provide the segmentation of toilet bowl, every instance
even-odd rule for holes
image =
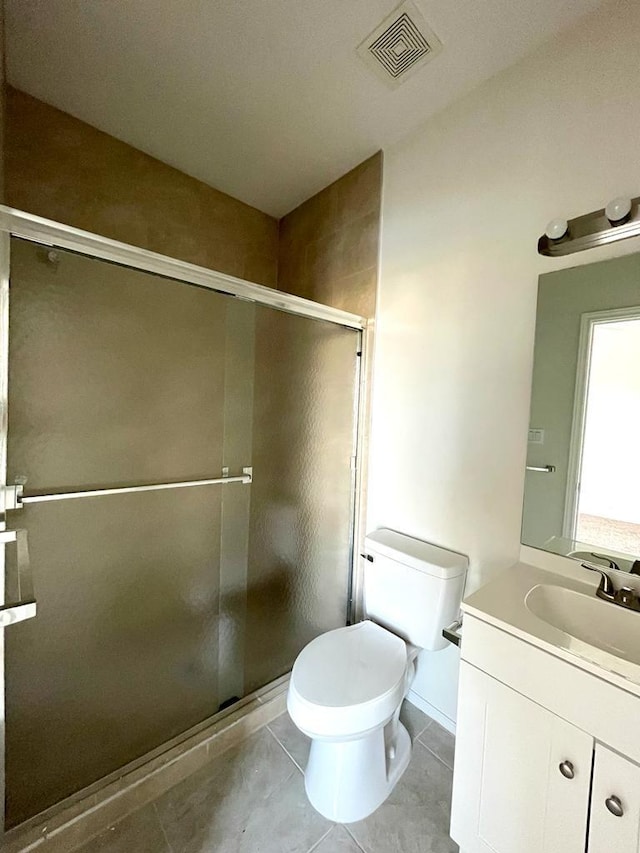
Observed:
[[[416,657],[422,648],[437,650],[447,646],[440,632],[458,615],[468,558],[389,530],[380,530],[366,537],[367,559],[364,568],[364,609],[368,618],[357,624],[328,631],[310,642],[297,657],[291,674],[287,702],[288,711],[295,725],[312,740],[305,776],[305,787],[310,803],[325,817],[344,824],[366,818],[386,800],[410,762],[411,738],[399,719],[401,706],[414,678]]]
[[[417,649],[385,629],[368,620],[352,626],[328,632],[310,643],[299,656],[292,671],[288,697],[288,710],[297,727],[313,741],[304,780],[307,796],[316,810],[331,820],[346,823],[359,820],[371,813],[385,800],[406,768],[410,758],[411,746],[409,735],[399,719],[400,707],[412,680]]]

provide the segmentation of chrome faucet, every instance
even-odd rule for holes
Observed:
[[[591,552],[591,556],[604,561],[608,564],[608,568],[619,571],[620,567],[610,556],[593,552]]]
[[[588,570],[593,571],[601,575],[601,580],[596,595],[603,599],[611,602],[615,601],[615,588],[612,580],[608,574],[600,567],[588,562],[581,562],[582,567]]]
[[[588,562],[582,562],[582,567],[588,570],[597,572],[601,577],[600,583],[596,592],[596,596],[604,600],[625,608],[640,612],[640,598],[636,590],[628,586],[624,586],[617,590],[616,589],[610,576],[600,567]]]

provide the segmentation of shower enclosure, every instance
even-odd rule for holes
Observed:
[[[362,322],[352,315],[0,207],[2,251],[0,384],[3,416],[0,439],[5,589],[0,619],[4,633],[5,741],[4,745],[5,829],[19,824],[208,722],[219,712],[289,670],[297,653],[313,636],[346,623],[352,571]]]

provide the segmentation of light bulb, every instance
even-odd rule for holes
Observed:
[[[548,238],[554,240],[559,240],[567,234],[568,230],[568,221],[560,217],[552,220],[546,225],[545,233]]]
[[[617,197],[608,203],[605,209],[605,214],[607,218],[612,224],[621,222],[627,218],[631,211],[632,202],[630,198],[626,197]]]

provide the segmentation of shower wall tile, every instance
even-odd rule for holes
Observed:
[[[349,172],[333,185],[336,198],[336,211],[337,221],[344,226],[351,223],[370,213],[378,214],[380,207],[382,168],[382,153],[379,152]]]
[[[6,203],[4,192],[5,188],[5,136],[6,114],[5,82],[6,76],[5,70],[6,66],[5,57],[5,35],[4,4],[0,2],[0,203]]]
[[[383,160],[382,152],[378,152],[332,184],[322,190],[280,220],[278,274],[278,289],[356,314],[371,320],[375,319],[378,269]],[[368,450],[370,409],[370,389],[373,360],[370,356],[366,370],[366,385],[362,401],[363,423],[361,450],[362,459],[367,459]],[[358,549],[362,549],[364,542],[367,474],[366,468],[360,472],[360,504],[357,523],[359,534]],[[365,333],[367,352],[373,353],[374,338],[373,323],[370,322]],[[360,594],[356,587],[356,600]]]
[[[372,318],[375,312],[382,176],[382,153],[379,152],[305,202],[281,220],[278,271],[278,286],[281,290]]]
[[[278,262],[277,253],[258,246],[255,249],[249,248],[243,253],[243,267],[240,277],[248,281],[263,284],[276,288],[277,286],[277,270]]]
[[[6,93],[5,139],[6,203],[16,208],[186,261],[272,287],[277,285],[278,221],[272,217],[196,180],[77,119],[9,86]]]
[[[381,151],[299,206],[279,221],[181,172],[67,114],[20,91],[6,87],[6,107],[0,129],[5,134],[4,156],[7,204],[26,211],[180,259],[328,304],[373,316],[375,309],[375,278],[368,276],[366,300],[358,288],[352,289],[354,275],[377,267],[382,174]]]
[[[357,272],[334,280],[329,290],[332,307],[352,312],[365,317],[372,317],[375,313],[377,270],[375,265]]]

